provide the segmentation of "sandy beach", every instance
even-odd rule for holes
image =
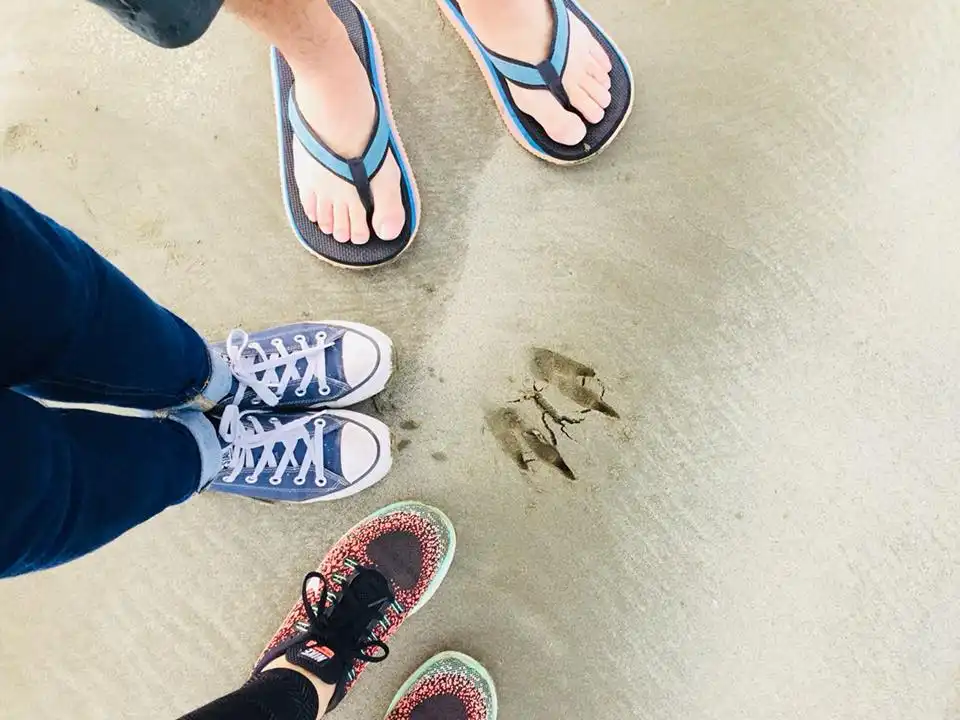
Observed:
[[[423,195],[423,230],[399,263],[357,274],[324,265],[297,245],[281,202],[268,49],[238,21],[223,13],[203,40],[178,52],[148,46],[88,4],[39,0],[0,6],[0,182],[77,232],[149,292],[211,338],[299,319],[352,319],[390,333],[401,353],[397,377],[374,408],[397,435],[396,467],[379,486],[346,501],[302,507],[271,506],[208,493],[168,511],[91,556],[59,569],[0,583],[0,715],[4,718],[173,718],[237,687],[299,592],[300,581],[341,533],[370,511],[399,499],[419,499],[444,508],[459,530],[458,556],[443,589],[393,640],[390,661],[368,671],[335,716],[344,720],[378,720],[405,677],[434,652],[454,648],[479,658],[497,680],[503,720],[610,720],[959,719],[960,555],[960,243],[960,6],[950,1],[861,3],[675,0],[590,0],[586,4],[628,55],[637,78],[636,109],[621,138],[594,163],[573,169],[554,168],[524,153],[506,132],[471,56],[430,0],[368,0],[365,5],[383,44],[394,112]],[[559,414],[580,421],[561,428],[547,418],[572,479],[540,459],[521,470],[485,420],[505,408],[547,438],[534,387]],[[530,361],[534,347],[557,352],[596,371],[589,384],[620,417],[583,408],[537,378]]]

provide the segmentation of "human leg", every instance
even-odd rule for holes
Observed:
[[[323,715],[321,708],[325,709],[333,690],[332,686],[324,685],[299,669],[276,668],[268,670],[254,677],[239,689],[208,704],[184,716],[180,720],[315,720]]]
[[[209,345],[185,322],[150,299],[132,281],[69,230],[30,207],[25,201],[0,187],[0,248],[7,260],[0,265],[0,327],[10,341],[0,359],[0,387],[15,387],[34,397],[72,403],[97,403],[146,410],[162,410],[188,404],[198,409],[210,409],[225,401],[236,402],[244,410],[267,405],[292,409],[349,406],[382,391],[393,371],[393,347],[387,335],[366,325],[346,321],[300,322],[250,334],[234,329],[227,342]]]
[[[375,125],[376,108],[369,78],[342,24],[325,0],[228,0],[224,6],[261,34],[280,51],[294,73],[296,101],[307,124],[324,143],[343,158],[357,158],[364,152]],[[401,234],[406,220],[401,190],[401,172],[393,153],[389,152],[382,166],[369,183],[374,205],[370,224],[356,187],[316,162],[299,141],[294,140],[294,169],[301,202],[307,216],[323,232],[341,242],[366,243],[371,239],[371,229],[381,240],[393,240]]]
[[[386,714],[386,720],[497,720],[498,704],[494,683],[487,670],[475,660],[461,653],[448,651],[434,656],[414,672],[397,693]],[[182,720],[315,720],[323,715],[333,691],[333,686],[324,684],[298,668],[291,666],[266,671],[256,676],[238,690],[186,716]]]
[[[449,519],[436,509],[414,502],[404,502],[386,507],[357,524],[341,538],[327,554],[317,572],[309,573],[303,582],[301,596],[257,662],[251,680],[243,688],[192,713],[183,720],[281,720],[319,717],[340,703],[369,663],[381,662],[390,654],[386,644],[406,618],[419,610],[433,596],[451,564],[455,549],[455,533]]]
[[[31,396],[73,403],[100,403],[146,410],[163,409],[193,401],[211,407],[230,391],[232,383],[229,368],[185,322],[150,299],[143,291],[75,234],[30,207],[25,201],[0,187],[0,245],[5,259],[0,264],[0,324],[8,341],[0,361],[0,387],[18,387]]]
[[[277,414],[261,411],[240,412],[235,405],[228,406],[218,428],[198,411],[181,411],[164,418],[129,417],[72,409],[49,408],[13,390],[0,389],[0,455],[4,460],[4,471],[0,478],[5,500],[0,505],[0,578],[58,566],[98,548],[170,506],[178,504],[204,488],[273,501],[309,502],[347,497],[372,486],[386,475],[390,466],[389,434],[385,426],[372,418],[344,410]]]
[[[86,411],[49,408],[17,392],[0,389],[0,455],[3,459],[2,487],[5,499],[0,504],[0,578],[56,566],[94,550],[165,509],[190,497],[219,468],[220,448],[213,425],[198,413],[185,414],[179,421],[116,416]]]

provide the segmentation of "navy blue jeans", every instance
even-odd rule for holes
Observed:
[[[70,231],[32,209],[22,199],[0,188],[0,459],[0,578],[61,564],[93,550],[173,504],[182,502],[196,492],[204,471],[204,444],[190,424],[157,417],[128,417],[76,409],[55,409],[41,404],[34,397],[69,403],[94,403],[149,411],[177,406],[203,398],[210,389],[214,363],[203,339],[179,318],[152,301],[123,274]],[[198,412],[192,420],[209,424]]]

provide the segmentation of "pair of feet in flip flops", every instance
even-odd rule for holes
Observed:
[[[457,538],[450,520],[438,509],[416,502],[403,502],[386,507],[357,524],[334,545],[315,572],[308,573],[303,581],[300,601],[296,603],[254,666],[252,683],[269,670],[294,668],[319,682],[318,695],[330,698],[326,708],[318,707],[319,716],[339,705],[369,664],[384,661],[389,653],[388,642],[407,618],[419,611],[437,590],[452,563]],[[497,698],[492,678],[480,664],[464,654],[447,651],[432,658],[413,673],[394,698],[386,714],[387,720],[496,720]]]
[[[285,200],[294,231],[307,249],[328,262],[350,268],[372,267],[392,261],[411,244],[419,228],[421,209],[416,183],[393,120],[381,53],[371,22],[353,0],[326,0],[344,29],[342,67],[292,68],[276,48],[272,52]],[[625,123],[633,106],[634,86],[629,64],[610,38],[575,0],[529,0],[491,5],[465,0],[436,0],[473,54],[509,131],[528,151],[555,164],[568,165],[589,161],[611,143]],[[334,101],[329,87],[340,88]]]

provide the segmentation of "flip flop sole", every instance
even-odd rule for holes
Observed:
[[[583,142],[576,146],[563,145],[552,140],[536,120],[517,107],[510,93],[509,81],[500,74],[483,52],[479,39],[467,22],[455,0],[437,0],[439,7],[461,37],[474,58],[484,77],[508,131],[523,148],[545,161],[562,166],[583,164],[592,160],[612,144],[623,128],[632,113],[635,97],[635,82],[628,61],[613,41],[575,0],[564,0],[567,10],[582,22],[604,49],[613,64],[610,89],[612,101],[600,123],[588,126],[588,132]]]
[[[288,115],[287,99],[294,80],[292,71],[280,52],[275,47],[270,50],[277,118],[282,192],[289,221],[298,239],[307,250],[322,260],[338,267],[350,269],[369,269],[393,262],[412,244],[419,229],[420,213],[420,196],[404,147],[396,129],[389,97],[381,48],[372,25],[361,8],[350,0],[327,0],[346,28],[352,43],[368,72],[374,93],[380,98],[383,110],[387,113],[391,131],[390,148],[401,170],[401,192],[406,218],[405,226],[397,240],[381,241],[374,233],[366,244],[341,243],[322,231],[306,215],[302,207],[294,174],[293,153],[294,138]]]

